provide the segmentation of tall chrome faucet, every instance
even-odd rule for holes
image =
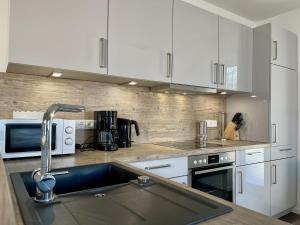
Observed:
[[[41,168],[35,169],[32,174],[32,176],[36,184],[36,192],[35,201],[39,202],[46,203],[52,202],[54,198],[53,189],[56,183],[55,175],[60,175],[69,173],[66,171],[55,173],[51,173],[51,160],[52,126],[52,122],[56,112],[82,112],[86,110],[84,106],[77,105],[57,104],[53,104],[48,108],[43,117],[42,126],[41,149]]]

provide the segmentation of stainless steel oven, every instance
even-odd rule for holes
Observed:
[[[235,202],[235,152],[227,152],[223,153],[208,155],[204,155],[190,156],[188,162],[189,172],[188,179],[188,183],[191,187],[215,196],[231,202]]]

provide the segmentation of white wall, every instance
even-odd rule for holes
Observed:
[[[250,27],[254,27],[256,24],[256,23],[243,17],[237,15],[233,13],[221,8],[209,3],[202,0],[182,0],[184,1],[199,7],[206,10],[210,12],[226,18],[232,20]]]
[[[9,0],[0,0],[0,72],[5,72],[6,70],[8,59],[8,55],[9,27]]]
[[[297,34],[298,36],[298,56],[300,56],[300,9],[297,9],[292,11],[276,16],[260,22],[256,25],[258,25],[266,23],[272,23],[280,26]],[[298,168],[298,188],[297,192],[298,196],[297,195],[298,203],[295,212],[300,213],[300,151],[299,147],[300,139],[300,133],[298,130],[298,163],[297,162]],[[298,57],[298,88],[299,91],[300,84],[299,74],[300,64],[300,57]],[[300,94],[298,90],[298,115],[298,116],[300,120],[299,114]],[[299,131],[300,125],[300,123],[298,119],[298,129]]]

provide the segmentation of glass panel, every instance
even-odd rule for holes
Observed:
[[[41,141],[42,131],[41,124],[7,124],[6,127],[6,137],[5,152],[7,153],[28,152],[37,151],[41,151]],[[56,124],[53,124],[52,129],[52,150],[56,150]]]
[[[233,200],[233,174],[232,169],[226,169],[228,170],[224,170],[213,172],[197,175],[193,174],[192,181],[192,187],[194,188],[215,196],[232,202]]]

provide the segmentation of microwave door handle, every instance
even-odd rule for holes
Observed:
[[[224,167],[221,167],[213,169],[204,170],[200,171],[195,171],[194,174],[197,175],[208,173],[220,171],[229,169],[233,169],[235,167],[233,166],[228,166]]]

